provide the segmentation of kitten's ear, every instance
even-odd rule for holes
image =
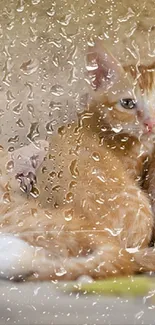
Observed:
[[[14,171],[12,171],[16,174],[25,174],[25,175],[30,172],[31,172],[35,173],[36,169],[40,166],[44,159],[47,153],[49,146],[48,142],[44,140],[39,140],[37,143],[37,144],[32,143],[16,150],[12,153],[11,152],[11,157],[10,157],[13,162],[14,167]]]
[[[117,82],[122,74],[123,73],[124,75],[124,70],[121,65],[113,56],[104,46],[102,41],[98,40],[96,41],[95,41],[93,46],[89,46],[88,49],[86,57],[86,62],[87,70],[90,80],[92,88],[96,91],[101,89],[105,91],[111,87],[115,82]]]

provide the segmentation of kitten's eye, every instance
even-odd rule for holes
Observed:
[[[121,106],[126,109],[134,109],[136,106],[136,101],[133,99],[127,98],[125,99],[121,99],[120,102]]]

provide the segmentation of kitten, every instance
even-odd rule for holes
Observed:
[[[73,123],[60,129],[57,135],[53,136],[50,140],[49,154],[46,154],[47,142],[40,142],[40,148],[31,145],[14,153],[9,161],[6,154],[0,161],[2,175],[0,179],[1,191],[0,213],[1,217],[0,254],[0,275],[12,279],[32,274],[31,279],[58,279],[73,280],[82,275],[87,275],[97,279],[114,276],[134,274],[136,272],[155,271],[155,253],[153,248],[148,248],[151,239],[153,226],[153,216],[148,196],[142,191],[134,176],[130,176],[129,169],[125,163],[133,154],[133,145],[137,148],[140,144],[139,135],[144,137],[147,143],[148,133],[144,134],[148,129],[148,117],[142,116],[133,89],[133,82],[117,61],[102,47],[100,43],[96,43],[87,54],[87,61],[92,64],[87,65],[93,88],[92,97],[84,114],[79,117],[79,124]],[[40,197],[34,197],[35,190],[33,191],[36,170],[42,162],[44,156],[46,156],[46,167],[53,168],[50,174],[43,173],[47,191],[52,178],[51,200],[41,202],[44,191],[42,183],[37,185],[40,192]],[[30,194],[28,199],[20,191],[18,181],[20,182],[20,186]],[[112,133],[120,131],[116,144],[113,141]],[[51,207],[52,194],[55,208]],[[24,163],[26,157],[26,168]],[[52,179],[55,173],[55,180]],[[44,167],[44,163],[39,173]]]
[[[155,81],[155,64],[151,64],[150,66],[140,65],[132,65],[122,67],[120,63],[115,60],[111,55],[106,53],[107,57],[106,59],[109,64],[107,71],[113,74],[112,85],[107,92],[107,96],[101,90],[101,100],[98,95],[100,89],[102,90],[103,81],[105,74],[101,58],[103,54],[101,42],[97,42],[96,46],[92,47],[91,58],[88,55],[89,63],[94,60],[96,68],[90,69],[90,73],[93,79],[93,85],[97,95],[95,100],[98,104],[98,100],[100,107],[105,107],[102,117],[97,117],[96,124],[98,128],[102,141],[106,141],[108,145],[123,162],[131,176],[138,180],[139,184],[142,184],[144,190],[148,192],[150,197],[154,216],[155,216],[155,184],[154,180],[155,162],[155,150],[154,146],[155,140],[155,109],[154,105],[155,97],[154,93]],[[122,92],[122,97],[119,102],[118,98]],[[96,111],[96,102],[92,109]],[[128,80],[130,84],[124,83],[124,80]],[[128,91],[129,96],[126,96],[126,91]],[[104,86],[107,87],[107,86],[104,79]],[[131,89],[131,82],[132,84],[132,92]],[[126,118],[125,115],[125,109],[126,111]]]

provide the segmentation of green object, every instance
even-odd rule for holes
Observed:
[[[133,276],[128,277],[116,278],[105,280],[99,281],[95,281],[91,283],[77,283],[79,282],[65,283],[62,288],[66,290],[64,291],[81,292],[92,294],[114,295],[127,296],[143,296],[147,294],[150,290],[154,290],[154,294],[155,292],[155,279],[150,277],[144,276]]]

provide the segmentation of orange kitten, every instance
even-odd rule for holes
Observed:
[[[1,191],[0,213],[1,217],[0,254],[0,270],[2,276],[12,278],[32,274],[32,279],[75,279],[82,275],[89,275],[95,278],[102,278],[155,270],[155,253],[153,248],[148,248],[151,239],[153,226],[153,217],[149,199],[139,186],[136,177],[143,174],[143,166],[146,155],[151,153],[153,149],[148,145],[149,129],[153,127],[153,123],[149,116],[144,114],[133,89],[133,79],[123,69],[118,62],[108,54],[99,42],[94,45],[90,50],[87,57],[88,64],[87,66],[93,88],[92,97],[85,112],[79,118],[79,125],[73,124],[59,129],[59,133],[50,139],[49,155],[46,155],[47,142],[40,142],[40,148],[31,145],[14,152],[11,161],[5,156],[0,160],[2,175],[0,179]],[[45,165],[50,174],[44,172],[44,182],[50,197],[47,202],[42,182],[38,184],[40,198],[32,198],[38,190],[31,190],[35,181],[35,172],[41,163],[45,155],[46,157]],[[20,192],[16,177],[20,181],[22,189],[31,192],[29,198]],[[141,144],[145,151],[138,157],[141,150]],[[144,137],[142,145],[139,137]]]
[[[124,165],[127,169],[131,176],[138,180],[143,187],[150,194],[153,212],[155,217],[155,184],[154,180],[155,162],[154,146],[155,140],[155,110],[154,106],[155,98],[154,90],[155,84],[155,64],[151,64],[150,66],[140,65],[133,66],[133,65],[122,67],[120,63],[115,60],[111,55],[104,51],[101,42],[97,42],[96,44],[92,49],[91,55],[88,59],[89,64],[93,61],[94,67],[97,62],[96,68],[90,70],[90,74],[94,80],[94,87],[96,92],[95,103],[94,107],[91,103],[89,110],[96,112],[96,102],[99,103],[100,114],[97,116],[95,126],[98,131],[100,138],[108,143],[108,147],[112,149],[115,153],[122,161]],[[103,65],[103,55],[107,56],[106,66],[109,65],[108,68],[113,77],[109,77],[112,81],[108,91],[104,88],[108,87],[104,79],[104,72]],[[101,98],[98,96],[101,91]],[[149,180],[144,179],[149,176]],[[106,92],[108,96],[104,96]]]

